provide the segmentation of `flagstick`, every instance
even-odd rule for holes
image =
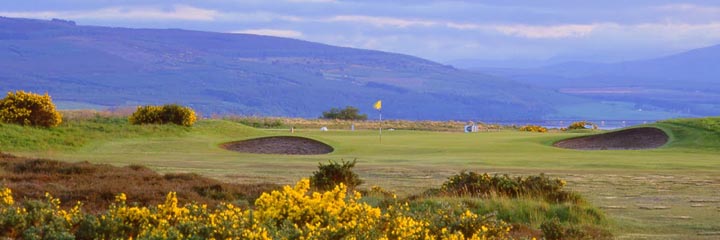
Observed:
[[[379,131],[379,140],[381,144],[382,142],[382,112],[381,110],[377,110],[379,111],[379,118],[380,122]]]

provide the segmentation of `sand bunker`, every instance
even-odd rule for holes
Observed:
[[[277,136],[275,137],[265,137],[227,143],[221,145],[221,147],[229,150],[247,153],[266,154],[307,155],[326,154],[332,152],[334,149],[330,146],[324,143],[312,139],[300,137],[288,136]]]
[[[557,142],[553,145],[557,147],[563,148],[583,150],[625,150],[648,149],[661,147],[668,142],[669,136],[663,131],[661,129],[649,127],[644,127],[640,128],[635,128],[595,135],[581,137],[568,139]]]

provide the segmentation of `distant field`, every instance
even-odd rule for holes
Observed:
[[[94,120],[68,121],[58,128],[47,130],[0,124],[0,151],[19,155],[73,161],[86,161],[120,165],[143,164],[161,172],[194,172],[230,182],[269,182],[289,184],[309,175],[316,169],[318,162],[345,159],[358,159],[357,171],[366,182],[365,188],[375,185],[404,194],[414,194],[431,187],[437,187],[449,176],[461,170],[517,174],[538,173],[542,172],[567,179],[570,188],[583,193],[594,205],[604,208],[614,222],[614,230],[619,238],[651,238],[655,239],[688,238],[717,238],[720,231],[720,191],[720,131],[718,118],[702,120],[680,120],[651,124],[670,132],[672,142],[660,149],[636,151],[583,151],[560,149],[550,146],[554,141],[587,133],[570,133],[562,132],[539,134],[508,130],[475,133],[411,131],[383,131],[382,144],[375,130],[350,131],[338,130],[323,132],[312,129],[298,129],[294,135],[314,138],[335,147],[335,151],[329,155],[297,156],[245,154],[228,151],[218,147],[220,143],[262,136],[291,135],[288,129],[259,130],[226,120],[204,120],[189,128],[170,126],[130,126],[123,118],[99,118]]]

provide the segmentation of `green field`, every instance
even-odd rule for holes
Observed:
[[[125,119],[98,118],[89,120],[69,120],[58,128],[48,129],[30,128],[4,124],[0,125],[0,151],[22,156],[38,157],[71,161],[86,161],[119,165],[142,164],[161,172],[193,172],[230,182],[270,182],[290,184],[313,173],[319,161],[358,159],[356,170],[366,182],[365,188],[375,185],[406,195],[419,193],[431,187],[438,187],[449,176],[461,170],[517,174],[531,174],[544,173],[566,179],[570,189],[580,192],[593,204],[605,210],[612,222],[612,229],[616,237],[626,239],[683,239],[704,238],[711,239],[720,237],[720,157],[720,119],[712,118],[701,120],[678,120],[652,124],[667,131],[671,136],[671,142],[663,148],[652,150],[614,151],[584,151],[561,149],[550,146],[554,141],[587,133],[556,132],[540,134],[508,130],[467,134],[459,132],[383,131],[381,144],[376,131],[358,131],[336,130],[321,132],[314,129],[299,129],[294,135],[314,138],[335,147],[335,151],[329,155],[298,156],[243,154],[220,149],[218,145],[225,142],[270,135],[291,135],[288,129],[265,130],[250,128],[234,122],[221,120],[203,120],[191,128],[172,126],[130,126]]]

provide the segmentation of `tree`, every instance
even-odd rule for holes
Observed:
[[[0,100],[0,121],[7,123],[11,123],[29,126],[34,126],[51,127],[58,126],[62,121],[62,117],[60,113],[56,111],[56,108],[52,101],[51,97],[46,93],[42,95],[37,94],[20,90],[15,92],[9,92],[5,98]]]
[[[323,112],[323,116],[320,118],[329,119],[353,120],[367,120],[367,114],[359,114],[359,109],[356,108],[351,106],[348,106],[344,109],[332,108],[328,111]]]

